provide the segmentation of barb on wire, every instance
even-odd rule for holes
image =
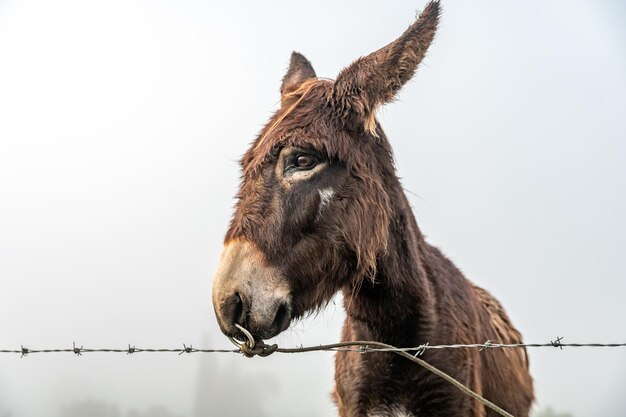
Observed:
[[[489,340],[487,340],[479,350],[480,351],[484,351],[482,350],[487,349],[493,346],[492,342]]]
[[[420,356],[421,356],[425,353],[429,346],[429,343],[427,342],[424,344],[419,346],[414,355],[415,357]]]
[[[183,354],[184,353],[193,353],[195,351],[191,344],[188,348],[183,342],[183,350],[179,353],[178,354],[179,356]]]
[[[556,339],[557,340],[549,342],[551,343],[553,347],[557,347],[561,349],[562,350],[563,345],[562,347],[561,340],[564,338],[562,337],[558,337],[558,335]]]

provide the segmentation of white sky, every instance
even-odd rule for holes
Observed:
[[[408,25],[425,2],[317,2],[313,5],[298,2],[84,1],[0,0],[0,348],[71,346],[72,340],[87,346],[230,346],[218,332],[210,302],[210,285],[231,211],[238,180],[237,160],[277,104],[279,84],[292,50],[301,51],[313,62],[318,75],[333,78],[343,66],[396,38]],[[626,156],[626,6],[619,1],[446,1],[439,33],[423,66],[395,103],[385,108],[380,117],[396,151],[398,171],[409,194],[422,230],[473,280],[499,297],[528,342],[546,342],[560,335],[567,342],[625,342]],[[323,353],[248,360],[235,356],[210,357],[165,355],[128,357],[119,355],[0,357],[0,413],[11,408],[14,416],[47,417],[76,400],[90,398],[119,404],[123,410],[161,405],[186,415],[196,415],[203,398],[240,403],[259,401],[266,414],[292,416],[331,415],[332,354]],[[626,350],[533,350],[530,357],[540,408],[549,405],[577,416],[622,416],[626,405]],[[283,346],[338,341],[343,311],[338,304],[276,339]],[[248,384],[244,399],[223,378],[237,380],[243,375]]]

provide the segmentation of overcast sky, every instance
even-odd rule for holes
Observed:
[[[70,347],[73,340],[87,347],[180,347],[229,347],[229,342],[219,333],[210,302],[210,289],[238,182],[237,160],[279,102],[278,89],[292,49],[309,57],[319,76],[334,78],[343,66],[395,39],[411,22],[425,1],[365,2],[311,2],[89,1],[0,0],[0,349]],[[626,5],[620,0],[443,1],[442,24],[425,62],[394,104],[387,106],[379,115],[395,150],[398,169],[422,230],[474,281],[498,297],[528,342],[546,342],[562,335],[565,342],[625,342],[626,233]],[[208,397],[237,411],[244,404],[257,405],[268,415],[298,416],[335,415],[329,398],[334,364],[330,353],[247,359],[234,355],[84,355],[0,356],[0,414],[11,409],[14,417],[58,416],[61,408],[87,398],[118,405],[122,411],[161,405],[186,416],[196,415]],[[626,349],[531,350],[530,355],[539,408],[550,406],[577,416],[623,417],[626,406]],[[344,313],[339,299],[321,315],[298,324],[276,339],[281,346],[337,342]]]

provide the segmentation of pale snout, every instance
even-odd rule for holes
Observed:
[[[292,315],[291,298],[288,282],[276,268],[268,265],[261,251],[251,242],[234,240],[225,244],[213,284],[213,304],[218,323],[222,332],[226,335],[241,338],[241,333],[234,324],[237,324],[245,328],[257,338],[261,339],[270,338],[287,329],[291,321]]]

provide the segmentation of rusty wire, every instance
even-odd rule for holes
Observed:
[[[563,338],[559,337],[553,341],[546,343],[529,343],[505,344],[489,341],[473,344],[455,344],[431,345],[427,343],[417,346],[400,348],[391,346],[387,347],[377,346],[377,342],[359,341],[345,342],[308,346],[301,346],[293,348],[276,348],[275,352],[282,353],[300,353],[322,351],[348,351],[360,353],[381,352],[413,352],[417,357],[429,350],[454,349],[477,349],[481,350],[492,349],[523,348],[609,348],[626,347],[626,343],[562,343]],[[24,356],[39,353],[73,353],[80,356],[84,353],[125,353],[129,355],[137,353],[176,353],[180,354],[187,353],[235,353],[242,354],[246,353],[240,347],[243,342],[238,341],[238,349],[203,349],[195,348],[191,345],[182,344],[182,347],[174,348],[143,348],[128,344],[128,348],[87,348],[83,346],[77,346],[74,342],[71,348],[33,349],[22,346],[18,349],[0,349],[0,353],[17,354]]]

